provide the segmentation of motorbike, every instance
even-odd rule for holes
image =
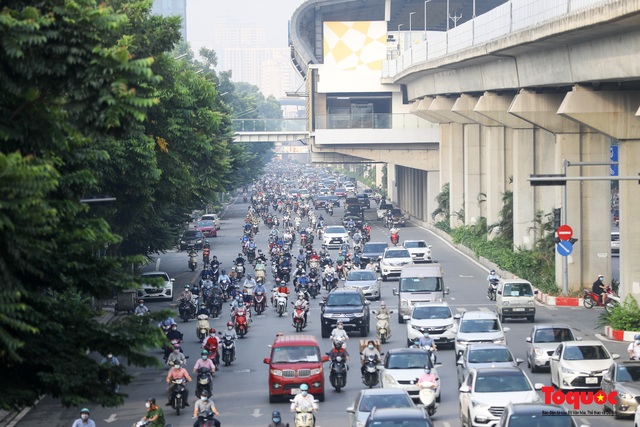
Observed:
[[[260,279],[261,280],[263,284],[266,279],[266,270],[261,268],[255,270],[255,276],[257,283]]]
[[[247,256],[248,262],[252,264],[255,260],[256,256],[256,252],[255,248],[251,249],[248,249]]]
[[[343,281],[345,277],[344,270],[344,262],[342,261],[337,261],[336,264],[336,274],[339,279],[343,279]]]
[[[491,279],[493,280],[490,280],[489,285],[487,292],[487,296],[489,300],[494,301],[496,300],[496,293],[498,285],[499,280],[495,279]]]
[[[372,310],[372,313],[376,315],[377,320],[376,325],[377,336],[379,341],[384,344],[390,338],[389,327],[389,315],[385,313],[376,312]],[[394,311],[389,311],[390,315]]]
[[[337,287],[338,279],[333,273],[328,273],[325,278],[324,281],[326,291],[330,291],[336,287]]]
[[[283,317],[282,316],[286,311],[287,304],[287,300],[288,298],[286,293],[276,292],[274,296],[274,305],[279,317]]]
[[[421,402],[427,410],[429,416],[432,416],[436,411],[437,406],[435,392],[436,384],[430,381],[424,381],[419,383],[420,388],[419,397]]]
[[[330,376],[330,381],[331,385],[335,388],[336,392],[340,392],[342,388],[346,387],[347,375],[347,369],[346,362],[342,356],[338,355],[332,357],[331,361]]]
[[[212,389],[212,374],[210,369],[206,368],[199,368],[196,383],[196,389],[195,393],[197,397],[201,397],[202,392],[206,390],[211,397]]]
[[[237,334],[241,339],[245,336],[248,331],[247,313],[247,309],[246,309],[236,312],[235,319],[235,329]]]
[[[215,264],[211,266],[211,269],[213,277],[213,282],[216,283],[217,283],[219,276],[219,265],[215,265]]]
[[[226,302],[229,298],[230,292],[230,280],[225,279],[223,280],[222,280],[220,284],[222,292],[222,297]]]
[[[304,408],[296,407],[295,410],[296,414],[294,423],[295,427],[314,427],[313,409],[309,408]],[[292,402],[294,400],[289,400]]]
[[[316,270],[317,271],[319,267],[319,260],[314,258],[309,260],[309,267],[311,270],[315,268]]]
[[[198,266],[198,261],[197,257],[193,256],[194,257],[189,257],[188,266],[191,270],[191,271],[195,271],[195,270]]]
[[[180,303],[179,309],[179,313],[180,317],[184,322],[188,322],[190,319],[194,317],[193,312],[193,306],[191,302],[184,300]]]
[[[176,410],[176,414],[180,416],[180,411],[186,406],[184,398],[186,389],[186,379],[182,378],[172,380],[173,387],[171,393],[171,398],[172,408]]]
[[[314,299],[318,296],[320,288],[320,286],[318,282],[318,277],[316,277],[311,280],[310,281],[308,287],[308,292],[310,296]]]
[[[197,337],[200,341],[204,340],[206,337],[210,328],[209,317],[205,314],[200,314],[202,315],[198,315],[197,319],[198,319],[196,331]]]
[[[296,332],[301,332],[306,326],[305,318],[305,314],[306,310],[302,305],[295,305],[292,315],[292,321],[293,321],[292,325],[296,330]],[[296,304],[293,301],[292,304]]]
[[[211,410],[207,410],[198,413],[198,427],[214,427],[215,425],[215,421],[214,414]]]
[[[393,245],[397,245],[399,242],[399,234],[397,233],[392,233],[390,239]]]
[[[379,381],[378,368],[379,361],[377,357],[373,355],[365,356],[364,365],[364,371],[362,379],[364,385],[370,388],[377,386]]]
[[[220,335],[222,335],[222,361],[224,362],[225,366],[229,366],[235,359],[235,341],[232,337],[228,335],[223,335],[220,331]]]
[[[265,310],[266,304],[266,298],[263,292],[257,292],[254,296],[254,308],[257,315],[259,315]]]
[[[237,275],[237,279],[240,280],[244,277],[245,271],[245,267],[243,263],[237,263],[234,268]]]
[[[610,313],[616,306],[620,305],[620,297],[616,295],[609,285],[607,286],[604,292],[601,297],[597,297],[599,296],[593,292],[589,290],[583,290],[583,304],[585,308],[589,309],[595,306],[600,307],[604,307],[606,311]],[[602,304],[602,297],[606,295]]]
[[[330,215],[328,216],[333,216],[333,206],[329,205],[328,205],[326,209],[326,213]]]
[[[209,301],[209,305],[208,305],[210,313],[212,318],[217,318],[221,314],[223,301],[222,303],[221,295],[220,291],[218,291],[213,293]]]

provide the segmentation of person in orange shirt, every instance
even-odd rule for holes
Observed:
[[[189,372],[178,363],[176,363],[172,369],[170,369],[165,381],[169,384],[167,391],[167,401],[166,406],[172,406],[172,393],[173,387],[172,380],[183,378],[187,380],[187,382],[191,382],[192,380],[188,373]],[[189,407],[188,398],[188,389],[185,388],[184,404]]]

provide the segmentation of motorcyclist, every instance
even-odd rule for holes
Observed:
[[[289,427],[289,423],[285,424],[282,422],[282,418],[281,415],[279,411],[273,411],[272,414],[272,418],[271,423],[269,423],[268,427]]]
[[[167,401],[166,406],[172,406],[172,391],[173,387],[172,380],[179,379],[186,379],[187,382],[191,382],[192,380],[187,371],[178,363],[176,363],[166,376],[166,381],[169,385],[167,392]],[[185,406],[189,406],[188,397],[188,388],[185,386],[184,397],[183,401]]]
[[[351,359],[350,358],[348,351],[344,348],[343,341],[341,340],[334,340],[332,349],[328,352],[325,354],[327,355],[332,359],[338,356],[340,356],[344,357],[347,362]]]
[[[344,347],[346,348],[346,341],[350,339],[349,338],[344,328],[343,322],[340,319],[337,323],[337,327],[333,329],[330,336],[330,341],[331,339],[334,343],[340,341],[344,343]]]
[[[429,366],[425,366],[424,369],[424,373],[419,377],[418,382],[418,386],[421,388],[425,388],[420,384],[424,382],[430,382],[434,384],[429,388],[431,388],[435,390],[437,386],[437,380],[436,376],[432,373],[431,369]]]
[[[210,252],[210,248],[205,245],[203,248],[203,261],[205,265],[208,265],[209,263]]]
[[[189,309],[192,315],[195,312],[196,308],[193,302],[193,295],[190,289],[190,287],[187,283],[184,288],[183,292],[182,292],[179,297],[177,301],[181,303],[185,301],[189,303]]]
[[[230,281],[230,279],[225,269],[224,269],[220,271],[222,272],[221,273],[218,279],[218,284],[220,284],[225,281],[231,282]]]
[[[366,367],[364,363],[367,357],[374,356],[376,361],[381,361],[381,356],[379,350],[375,347],[375,343],[373,340],[369,340],[367,346],[361,353],[361,373],[364,375]]]
[[[326,280],[328,275],[332,275],[335,277],[336,270],[332,264],[327,264],[324,269],[323,274],[323,279],[325,279]]]
[[[297,264],[301,264],[300,263],[304,266],[306,261],[306,258],[303,248],[299,249],[299,253],[296,256],[296,260]]]
[[[244,258],[242,253],[239,253],[237,258],[235,260],[235,264],[237,265],[239,264],[244,265],[246,262],[245,258]]]
[[[380,304],[379,311],[378,309],[378,314],[382,315],[386,315],[390,320],[391,316],[391,312],[388,309],[385,301],[381,301]],[[388,336],[391,336],[391,328],[390,323],[392,322],[386,322],[388,323],[387,328],[387,332]]]
[[[209,359],[209,352],[204,348],[201,352],[201,357],[196,362],[193,369],[193,373],[197,373],[199,369],[209,369],[211,373],[214,373],[216,370],[215,364]]]
[[[216,255],[213,255],[212,259],[210,263],[212,270],[216,268],[217,267],[219,268],[220,263],[218,260]]]
[[[90,414],[90,412],[88,408],[83,408],[80,412],[80,418],[75,420],[75,421],[72,426],[73,427],[96,427],[96,426],[95,422],[91,419],[89,418]]]
[[[437,352],[437,348],[435,342],[435,340],[430,336],[429,332],[425,331],[417,344],[421,347],[431,347],[433,350],[434,362],[434,364],[437,359],[437,357],[435,353]]]
[[[216,333],[216,329],[212,327],[209,331],[209,336],[203,340],[202,346],[207,352],[208,350],[209,355],[214,354],[216,359],[214,364],[218,364],[219,358],[218,350],[219,346],[219,338]]]
[[[237,335],[235,330],[234,325],[230,320],[228,323],[227,321],[227,327],[225,331],[224,332],[223,337],[227,337],[233,339],[231,340],[235,340],[237,339]]]
[[[255,288],[257,284],[255,280],[252,276],[251,274],[248,274],[245,279],[244,284],[243,282],[243,287],[247,292],[248,294],[252,295]]]
[[[140,420],[144,422],[149,422],[149,427],[165,427],[165,421],[163,409],[157,406],[155,398],[148,398],[146,402],[146,406],[147,410],[146,415]]]
[[[604,304],[604,301],[606,296],[605,292],[606,286],[604,283],[604,276],[600,274],[596,280],[592,285],[592,292],[597,295],[600,301],[596,301],[596,303],[600,304]]]
[[[375,271],[376,268],[375,265],[372,260],[369,260],[369,261],[366,266],[365,269],[373,271]]]
[[[636,334],[635,336],[634,334],[634,341],[629,344],[627,348],[630,360],[640,360],[640,334]]]
[[[307,313],[309,309],[309,305],[306,299],[305,300],[305,295],[302,291],[297,294],[298,298],[294,303],[294,307],[298,308],[299,307],[303,309],[304,311],[304,320],[305,326],[307,323]]]
[[[200,307],[200,308],[196,314],[198,316],[202,315],[211,316],[211,314],[205,303],[202,303]]]
[[[290,406],[290,411],[294,412],[298,409],[307,410],[311,410],[312,412],[316,412],[318,408],[313,395],[308,393],[309,386],[306,384],[300,384],[300,393],[295,396]],[[314,426],[315,424],[315,415],[314,417]]]
[[[173,340],[177,340],[180,342],[184,341],[183,340],[183,335],[177,328],[177,324],[173,323],[171,326],[170,330],[166,333],[167,338],[170,342]]]
[[[491,283],[499,280],[500,278],[501,277],[497,275],[495,270],[493,269],[492,269],[487,277],[487,280],[489,284],[489,290],[491,290]]]
[[[137,302],[139,303],[137,307],[135,308],[134,313],[134,314],[139,316],[144,315],[150,312],[150,310],[145,306],[144,302],[145,301],[141,299]]]
[[[182,347],[178,344],[177,344],[173,346],[173,350],[172,351],[169,355],[167,359],[167,365],[170,366],[175,366],[176,364],[181,365],[185,365],[185,367],[187,362],[185,355],[180,351]]]
[[[209,265],[207,264],[205,264],[205,266],[201,272],[200,274],[200,278],[201,282],[203,282],[207,280],[212,280],[213,276],[213,274],[211,270],[209,269]]]
[[[213,412],[216,416],[220,415],[213,401],[209,399],[209,392],[206,390],[204,390],[201,395],[199,401],[198,399],[194,405],[193,417],[195,420],[193,427],[199,427],[200,421],[198,418],[198,414],[202,412],[209,411]],[[213,423],[215,427],[220,427],[221,425],[220,421],[213,417]]]
[[[398,236],[398,240],[399,238],[399,229],[395,226],[393,226],[390,230],[390,232],[391,236],[396,235]]]
[[[354,245],[356,245],[360,244],[362,237],[362,236],[359,230],[356,230],[352,238]]]
[[[256,268],[257,270],[257,265],[261,263],[264,264],[266,264],[267,260],[267,258],[263,251],[260,249],[258,249],[258,254],[256,258],[257,262]]]
[[[355,222],[351,217],[347,223],[346,227],[348,231],[352,229],[355,228]]]

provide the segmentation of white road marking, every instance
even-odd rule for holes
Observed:
[[[159,271],[161,260],[161,258],[157,258],[156,260],[155,271]]]
[[[461,313],[463,313],[467,311],[467,309],[463,307],[458,307],[460,308],[456,308],[457,311]]]
[[[492,310],[486,307],[479,307],[479,311],[484,312],[492,312],[495,310]]]

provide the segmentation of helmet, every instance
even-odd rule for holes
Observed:
[[[203,303],[201,304],[201,308],[204,308],[202,309],[206,308],[206,304],[204,303]]]
[[[82,408],[80,412],[81,414],[84,413],[90,414],[90,412],[88,408]]]
[[[201,355],[207,355],[208,357],[209,353],[207,350],[205,350],[204,348],[201,352]]]
[[[301,249],[303,248],[299,249],[299,253],[302,254],[303,254],[303,249]]]
[[[226,275],[226,271],[224,268],[222,271],[222,275]]]
[[[303,391],[308,391],[309,387],[307,384],[301,384],[300,386],[300,390]]]
[[[207,397],[208,399],[209,395],[209,391],[205,389],[205,390],[202,391],[200,397]]]
[[[248,280],[251,280],[252,279],[252,275],[250,274],[248,274],[247,277]]]
[[[215,328],[211,328],[209,331],[210,335],[211,333],[215,334],[216,333],[216,329]]]
[[[640,334],[636,334],[635,336],[634,334],[634,340],[639,340],[640,338]]]
[[[281,282],[281,277],[280,279],[279,277],[274,280],[277,282]]]
[[[272,418],[281,418],[281,415],[279,411],[273,411],[272,414]]]
[[[141,299],[140,298],[139,303],[143,304],[145,302],[143,301],[145,300]]]
[[[233,322],[229,321],[228,323],[227,321],[227,327],[231,326],[232,328],[233,326]]]
[[[185,284],[184,287],[185,289],[189,289],[190,286],[187,284]]]
[[[493,268],[490,272],[490,274],[495,274],[495,270]]]
[[[343,325],[343,321],[339,320],[337,323],[337,325]]]
[[[152,397],[151,397],[147,399],[147,402],[152,403],[150,404],[156,405],[156,399]]]
[[[304,292],[299,292],[298,295],[299,298],[304,298],[305,294],[304,296]]]
[[[598,277],[598,279],[604,278],[605,277],[601,274],[599,274]]]
[[[238,256],[241,257],[244,255],[241,253],[239,253]]]

